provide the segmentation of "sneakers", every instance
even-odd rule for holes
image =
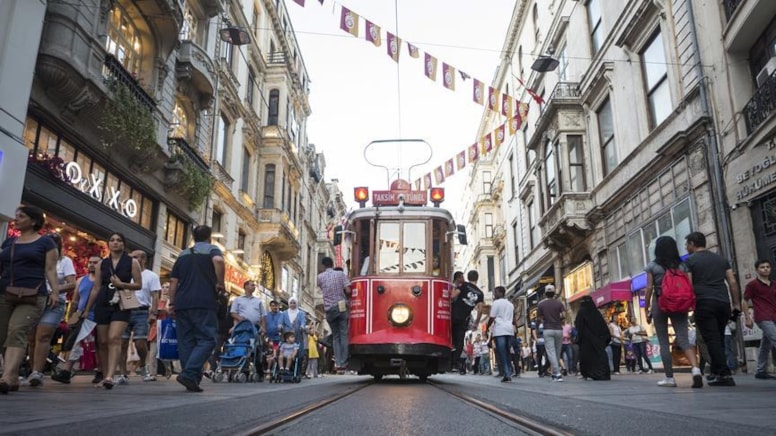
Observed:
[[[199,387],[199,386],[194,380],[188,379],[179,375],[176,377],[176,381],[185,387],[188,392],[203,392],[203,389]]]
[[[501,380],[502,383],[507,383],[512,381],[511,377],[503,377]]]
[[[104,379],[104,376],[102,372],[100,371],[96,371],[93,380],[90,382],[93,384],[97,384],[101,383]]]
[[[657,385],[661,387],[676,387],[677,385],[675,379],[672,377],[668,377],[664,379],[659,381],[658,381]]]
[[[58,382],[66,384],[70,384],[72,376],[72,373],[69,371],[61,370],[57,370],[51,375],[51,379]]]
[[[152,375],[148,374],[143,377],[143,382],[149,382],[156,381],[156,377]]]
[[[129,384],[129,380],[127,376],[125,375],[120,375],[117,379],[116,384],[121,385],[127,385]]]
[[[27,379],[29,384],[29,386],[34,387],[42,386],[43,384],[43,378],[44,378],[43,374],[37,371],[34,371],[29,375]]]
[[[702,388],[703,386],[703,377],[701,372],[699,368],[695,367],[696,368],[692,368],[692,376],[693,382],[691,387],[694,388]]]
[[[715,380],[707,382],[709,386],[736,386],[734,379],[730,376],[718,376]]]
[[[646,371],[646,374],[654,374],[654,370],[652,369],[648,369],[650,370]]]
[[[771,375],[766,372],[759,372],[755,374],[755,378],[758,379],[776,379],[776,377],[775,377]]]
[[[556,375],[558,376],[553,375],[552,377],[552,381],[555,382],[563,382],[563,378],[562,375]]]

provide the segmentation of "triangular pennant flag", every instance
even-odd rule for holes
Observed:
[[[498,127],[494,130],[495,136],[495,146],[497,147],[501,145],[504,141],[505,137],[505,125],[503,124]]]
[[[462,80],[465,81],[471,77],[470,75],[464,72],[459,70],[459,74],[460,74]]]
[[[488,87],[488,108],[493,111],[496,111],[498,104],[496,93],[496,90],[492,87]]]
[[[469,149],[468,158],[469,163],[473,163],[477,161],[479,157],[479,145],[480,144],[476,143],[468,147],[470,148]]]
[[[435,81],[436,77],[437,59],[433,56],[428,53],[425,53],[424,70],[426,76],[433,81]]]
[[[444,87],[451,90],[455,91],[455,67],[451,66],[446,63],[443,63],[443,83]]]
[[[387,38],[387,53],[394,61],[398,62],[399,58],[401,39],[389,32],[386,32]]]
[[[378,48],[381,44],[381,40],[380,27],[373,23],[367,20],[365,20],[366,25],[365,30],[365,36],[366,40],[373,43]]]
[[[485,104],[484,103],[484,83],[475,78],[473,81],[473,101],[481,105]]]
[[[322,6],[324,4],[324,0],[319,0],[319,2]]]
[[[295,0],[293,1],[303,7],[305,6],[305,0]]]
[[[520,115],[516,115],[510,119],[509,122],[509,135],[513,135],[520,129],[521,125],[521,119]]]
[[[412,44],[408,42],[407,44],[409,53],[412,58],[418,58],[419,56],[419,51],[417,47]]]
[[[420,178],[416,180],[415,179],[414,186],[415,186],[415,190],[420,191],[421,189],[421,180]]]
[[[436,185],[440,185],[444,182],[445,178],[443,170],[444,169],[440,166],[434,170],[434,176]]]
[[[447,161],[446,162],[444,168],[444,174],[446,178],[448,178],[453,175],[455,171],[454,166],[454,162],[453,158],[452,158]]]
[[[340,28],[345,31],[358,38],[358,30],[359,16],[355,13],[343,6],[342,8]]]
[[[461,171],[466,165],[466,151],[464,150],[457,154],[456,159],[456,167],[457,171]]]
[[[492,135],[493,134],[489,133],[487,135],[483,136],[481,140],[482,152],[483,155],[489,153],[492,149]]]
[[[431,188],[432,186],[432,180],[431,173],[429,173],[424,176],[424,189],[427,190]]]

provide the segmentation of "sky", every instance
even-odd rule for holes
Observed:
[[[285,1],[310,80],[310,104],[312,112],[307,122],[307,138],[326,158],[325,180],[338,179],[345,201],[354,208],[353,191],[354,186],[370,186],[370,191],[388,189],[389,177],[384,169],[372,167],[365,161],[364,150],[371,141],[398,139],[421,139],[430,144],[430,161],[407,176],[406,168],[429,159],[429,148],[419,142],[373,144],[367,150],[367,159],[391,167],[404,167],[403,178],[413,182],[477,141],[477,132],[484,108],[472,101],[472,78],[465,81],[456,73],[456,91],[447,90],[442,84],[442,61],[488,84],[492,82],[514,6],[515,0],[355,0],[325,1],[322,7],[317,0],[307,0],[304,9],[292,0]],[[461,198],[467,174],[466,170],[454,175],[444,183],[447,201],[442,205],[461,217],[456,200]],[[341,4],[360,15],[358,39],[340,29]],[[399,67],[387,54],[386,30],[396,34],[402,39]],[[365,18],[381,27],[382,46],[377,47],[365,39]],[[424,75],[423,58],[426,51],[438,59],[436,83]],[[417,60],[409,56],[406,40],[419,48],[420,56]]]

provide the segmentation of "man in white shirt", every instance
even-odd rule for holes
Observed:
[[[494,323],[492,334],[496,343],[496,353],[499,367],[503,377],[501,382],[511,382],[512,371],[509,350],[511,338],[514,336],[514,305],[505,298],[505,289],[503,286],[499,286],[494,289],[494,301],[491,307],[490,314],[490,318],[488,322],[488,330]]]
[[[266,331],[266,322],[265,318],[266,312],[262,299],[253,296],[256,286],[254,282],[249,280],[244,283],[245,295],[238,297],[233,301],[230,312],[235,325],[244,320],[250,320],[256,326],[260,326],[263,335]]]
[[[122,337],[122,355],[120,359],[121,375],[118,380],[118,384],[128,384],[127,357],[130,335],[132,337],[139,360],[139,371],[144,381],[156,381],[156,377],[147,370],[146,364],[148,352],[148,336],[150,324],[156,320],[158,305],[162,287],[158,275],[147,268],[147,254],[142,250],[135,250],[129,254],[133,259],[137,260],[142,269],[142,288],[134,292],[140,304],[139,308],[132,310],[129,323]]]
[[[631,326],[626,331],[627,335],[630,336],[633,346],[634,352],[639,368],[639,373],[646,373],[650,374],[654,373],[652,365],[647,354],[647,342],[649,341],[648,334],[644,328],[639,324],[637,319],[634,315],[631,320]],[[647,365],[649,369],[646,371],[642,363],[642,359]]]

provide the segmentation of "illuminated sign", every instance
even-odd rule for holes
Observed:
[[[401,196],[403,196],[405,206],[406,205],[425,205],[427,202],[427,191],[373,191],[372,196],[372,203],[376,206],[395,206],[399,205]]]
[[[70,183],[82,192],[103,203],[115,210],[130,218],[136,217],[138,210],[138,206],[134,199],[129,198],[123,201],[120,198],[121,191],[112,186],[109,187],[110,192],[105,192],[105,198],[103,198],[102,187],[104,180],[99,174],[92,174],[87,177],[85,177],[81,168],[77,162],[73,161],[65,165],[65,174],[69,177]]]

